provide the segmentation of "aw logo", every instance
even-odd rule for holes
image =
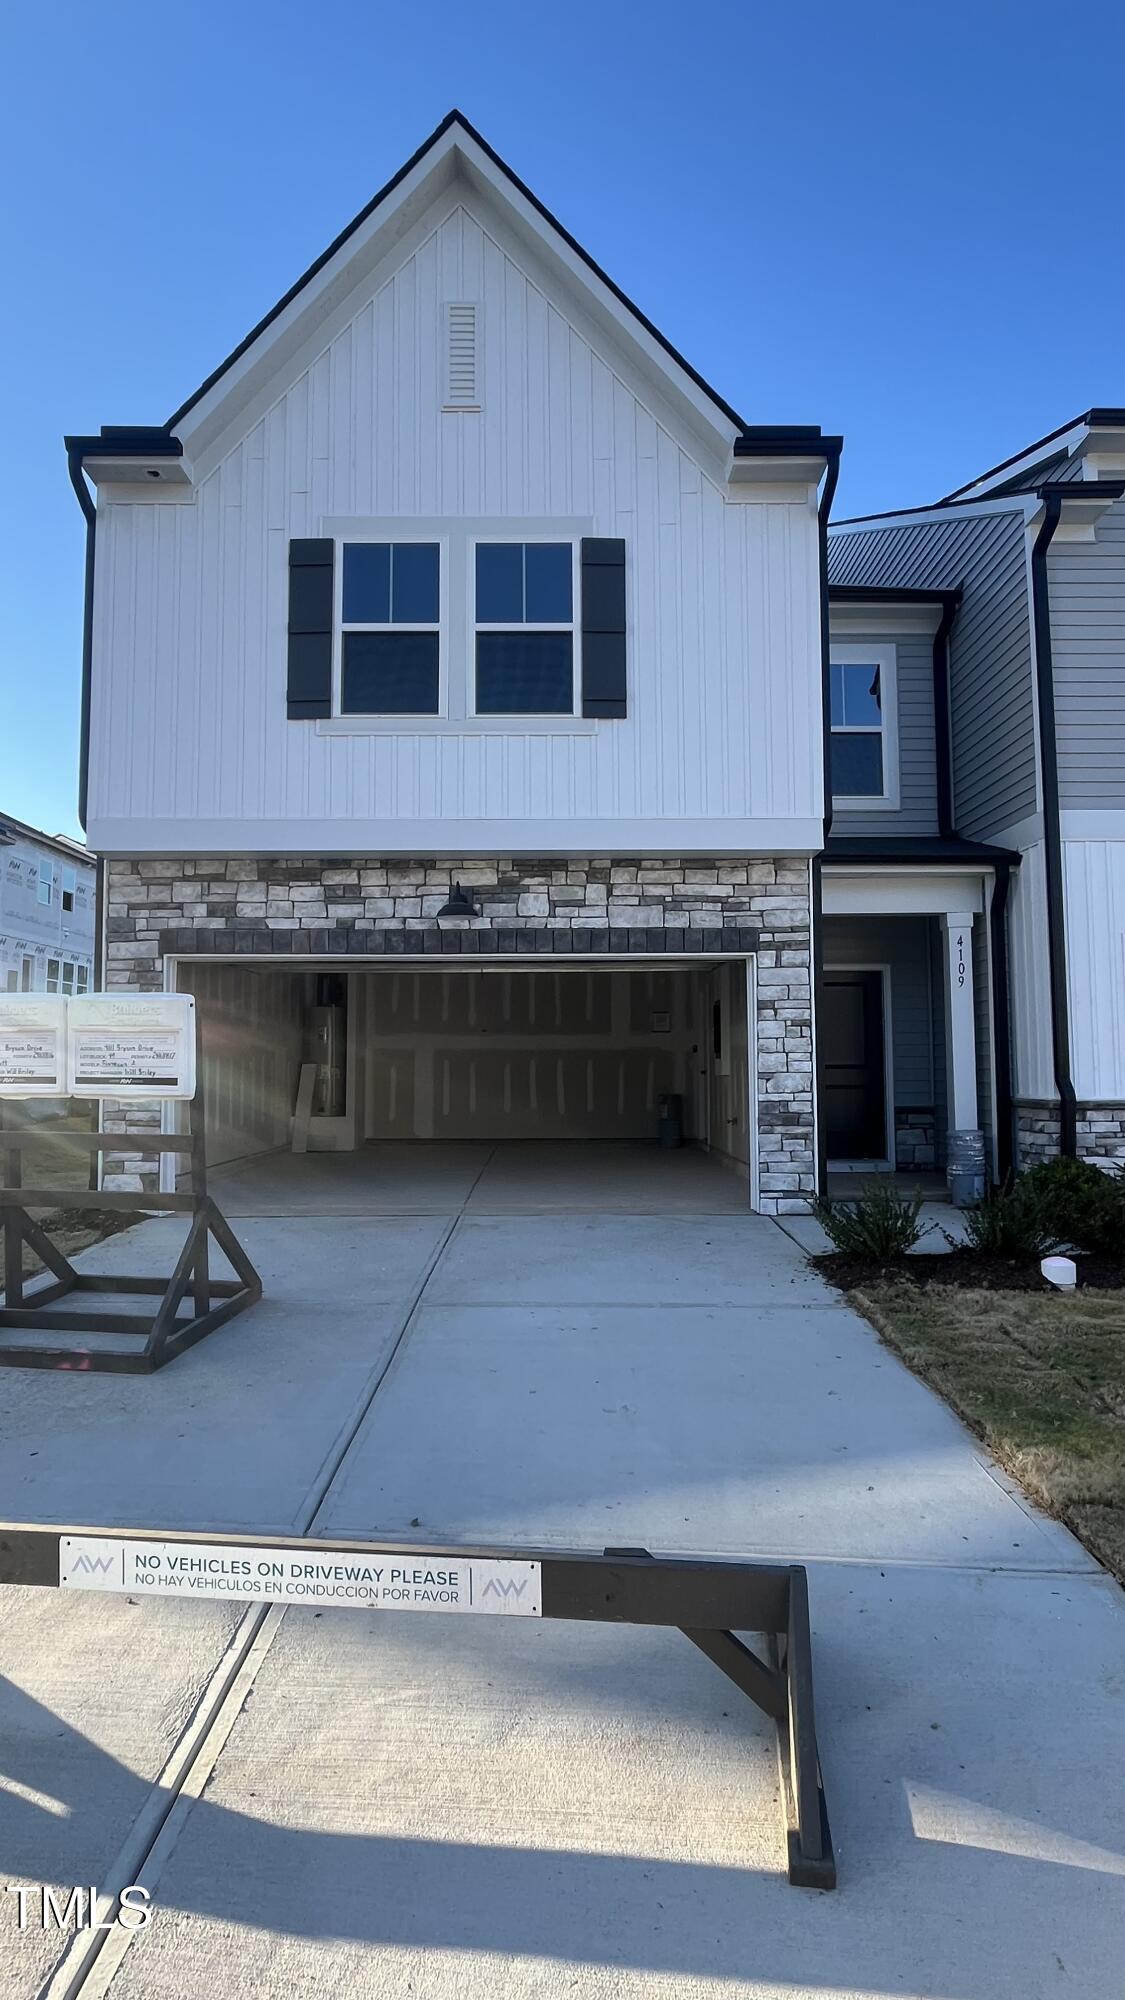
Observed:
[[[519,1603],[527,1586],[527,1578],[517,1582],[503,1579],[490,1578],[482,1592],[482,1598],[488,1598],[491,1594],[506,1604],[513,1599]]]
[[[540,1599],[539,1564],[498,1563],[489,1566],[487,1573],[477,1578],[479,1588],[476,1593],[477,1609],[487,1612],[534,1616],[540,1615]]]
[[[103,1575],[112,1573],[115,1566],[113,1557],[108,1555],[92,1556],[82,1552],[71,1563],[71,1573],[78,1574]]]

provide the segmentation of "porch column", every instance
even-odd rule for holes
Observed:
[[[983,1137],[979,1124],[977,1090],[972,945],[973,911],[952,911],[941,914],[944,950],[945,1038],[947,1096],[947,1179],[954,1199],[961,1202],[971,1201],[983,1192]]]

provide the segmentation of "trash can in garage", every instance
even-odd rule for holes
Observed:
[[[670,1093],[658,1096],[658,1134],[660,1146],[668,1148],[682,1147],[684,1134],[683,1113],[683,1098],[681,1094]]]

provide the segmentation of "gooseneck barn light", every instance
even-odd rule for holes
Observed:
[[[449,898],[437,913],[438,917],[471,918],[480,915],[470,894],[465,891],[459,881],[454,881]]]

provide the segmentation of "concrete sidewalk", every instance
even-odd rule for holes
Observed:
[[[19,1516],[263,1528],[298,1522],[410,1322],[316,1520],[316,1532],[777,1555],[810,1562],[821,1749],[841,1875],[835,1896],[796,1891],[784,1881],[772,1729],[676,1632],[345,1612],[258,1612],[253,1655],[225,1709],[218,1664],[239,1616],[229,1607],[8,1592],[3,1605],[8,1693],[0,1713],[0,1863],[4,1880],[102,1880],[155,1799],[154,1781],[182,1742],[192,1774],[148,1866],[157,1916],[127,1947],[112,1937],[88,1991],[154,2000],[248,1992],[506,2000],[511,1996],[932,1996],[1020,2000],[1116,1992],[1125,1933],[1125,1681],[1122,1595],[1071,1537],[1014,1493],[940,1402],[909,1376],[772,1223],[727,1209],[693,1212],[682,1181],[663,1215],[537,1208],[475,1209],[461,1162],[458,1204],[391,1215],[279,1216],[277,1177],[242,1172],[243,1201],[268,1210],[237,1225],[266,1277],[267,1301],[155,1378],[5,1375],[0,1472]],[[59,1947],[28,1932],[0,1955],[0,1993],[33,1995]],[[128,1262],[166,1263],[177,1224],[159,1220],[132,1233]],[[209,1750],[194,1719],[210,1701],[221,1721]],[[554,1193],[582,1182],[574,1154]],[[121,1239],[90,1255],[112,1269]]]

